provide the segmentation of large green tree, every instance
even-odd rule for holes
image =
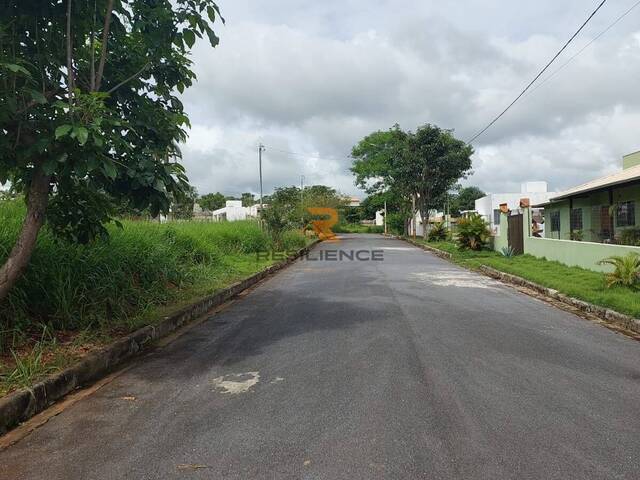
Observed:
[[[203,210],[213,211],[224,207],[226,202],[226,198],[220,191],[215,193],[211,193],[200,196],[197,202]]]
[[[482,198],[486,195],[481,189],[475,186],[461,187],[455,194],[451,196],[450,203],[450,210],[454,215],[458,215],[461,211],[474,210],[475,208],[475,200]]]
[[[428,223],[430,210],[442,205],[442,199],[453,186],[470,171],[472,165],[471,158],[473,151],[471,146],[456,138],[451,130],[445,130],[429,123],[414,131],[402,131],[398,125],[385,132],[375,132],[361,140],[352,150],[353,161],[352,171],[356,177],[356,184],[366,189],[370,193],[378,193],[389,191],[404,199],[413,199],[424,223]],[[423,231],[426,238],[427,229]]]
[[[4,297],[26,267],[45,219],[54,232],[74,241],[87,241],[107,233],[103,225],[109,221],[116,206],[127,204],[138,210],[148,209],[153,216],[169,209],[170,201],[188,191],[188,183],[183,167],[176,161],[180,154],[177,144],[185,139],[188,120],[177,94],[191,85],[195,77],[188,54],[196,39],[205,37],[213,47],[219,41],[211,26],[219,16],[218,6],[210,0],[4,0],[0,9],[0,176],[0,183],[9,182],[16,191],[26,194],[27,213],[17,241],[0,269],[0,300]]]

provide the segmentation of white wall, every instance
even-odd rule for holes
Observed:
[[[500,193],[490,194],[475,201],[475,208],[481,216],[491,224],[493,230],[496,226],[493,220],[493,211],[499,209],[500,205],[506,203],[511,211],[518,209],[522,198],[528,198],[531,205],[547,203],[551,197],[558,194],[555,192],[548,192],[543,192]],[[528,182],[522,185],[523,189],[529,187],[536,190],[536,186],[531,184],[544,184],[546,190],[546,182]]]

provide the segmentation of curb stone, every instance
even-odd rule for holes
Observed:
[[[510,284],[524,287],[556,300],[577,310],[591,314],[606,322],[613,324],[622,328],[636,333],[640,333],[640,320],[613,310],[586,302],[563,294],[554,289],[548,288],[520,277],[511,274],[505,273],[485,265],[481,265],[478,270],[480,273]],[[410,239],[398,237],[411,244],[447,260],[452,260],[452,254],[414,241]]]
[[[125,361],[132,358],[148,348],[154,342],[166,336],[212,309],[218,306],[272,274],[282,269],[309,252],[320,240],[316,240],[311,244],[301,249],[292,256],[222,290],[192,304],[167,317],[157,324],[143,327],[132,333],[119,339],[100,350],[89,354],[77,363],[31,386],[14,392],[0,399],[0,435],[4,434],[14,427],[41,412],[72,391],[96,381],[110,373]]]
[[[630,316],[565,295],[553,289],[545,287],[517,276],[505,273],[482,264],[478,270],[486,275],[504,282],[525,287],[540,293],[548,297],[552,298],[583,312],[589,313],[609,322],[636,333],[640,333],[640,320]]]

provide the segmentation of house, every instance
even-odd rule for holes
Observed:
[[[556,239],[634,245],[640,243],[640,164],[640,152],[636,152],[623,157],[623,169],[616,173],[595,179],[557,194],[552,195],[544,205],[547,228],[545,237]]]
[[[541,181],[530,181],[521,184],[521,191],[518,193],[497,193],[489,194],[475,201],[475,211],[486,220],[490,225],[492,232],[499,233],[500,219],[500,205],[505,204],[511,210],[517,210],[520,205],[520,200],[524,197],[528,198],[533,205],[547,203],[552,196],[557,194],[553,192],[548,192],[548,187],[547,182]]]
[[[422,217],[420,211],[416,211],[414,218],[408,220],[408,234],[414,236],[424,236],[424,227]],[[438,211],[434,209],[429,211],[429,217],[428,221],[430,225],[441,222],[445,222],[450,221],[450,216]],[[415,235],[414,232],[414,224],[415,226]],[[429,231],[429,227],[427,227],[427,231]]]
[[[258,218],[261,210],[260,203],[249,207],[244,207],[241,200],[228,200],[223,208],[211,212],[211,217],[213,221],[234,221],[252,219]],[[266,205],[262,204],[262,208],[266,208]]]

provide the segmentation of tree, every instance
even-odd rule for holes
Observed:
[[[0,301],[26,268],[45,218],[54,232],[70,240],[87,241],[106,234],[105,223],[111,220],[115,207],[127,204],[140,211],[148,209],[153,216],[169,209],[170,201],[183,195],[188,186],[184,168],[174,160],[181,155],[177,144],[186,138],[185,128],[190,124],[176,93],[190,86],[194,78],[188,53],[197,38],[206,35],[212,47],[219,42],[210,24],[219,17],[219,9],[212,0],[149,1],[145,0],[9,0],[3,3],[0,25],[0,132],[0,183],[10,182],[17,192],[26,194],[27,211],[19,237],[0,271]]]
[[[242,206],[245,207],[249,207],[254,205],[255,203],[255,198],[254,194],[250,193],[242,193],[241,196]]]
[[[215,193],[211,193],[204,195],[200,196],[197,202],[203,210],[213,211],[225,207],[226,198],[221,192],[217,192]]]
[[[461,211],[475,210],[475,200],[482,198],[486,195],[482,190],[475,186],[470,186],[461,188],[459,190],[450,200],[450,210],[455,215],[459,215]]]
[[[371,193],[390,191],[404,199],[413,199],[425,226],[428,224],[430,210],[440,205],[448,190],[469,172],[471,168],[472,147],[455,138],[451,130],[443,130],[436,126],[428,124],[418,128],[415,132],[403,132],[397,124],[387,132],[376,132],[363,139],[352,151],[352,155],[355,159],[352,170],[356,176],[356,183],[366,188]],[[426,227],[423,233],[426,239],[427,233]]]
[[[194,206],[198,197],[196,188],[191,186],[180,197],[175,199],[172,203],[171,210],[174,219],[188,220],[193,218],[194,210]]]

